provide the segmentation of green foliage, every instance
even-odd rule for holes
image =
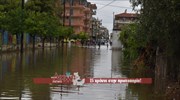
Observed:
[[[171,79],[178,81],[180,80],[178,76],[180,75],[179,67],[180,63],[179,64],[180,56],[180,29],[180,1],[178,0],[130,0],[135,8],[136,6],[140,5],[141,6],[139,20],[138,24],[139,22],[138,28],[141,29],[139,32],[142,37],[146,39],[147,42],[145,50],[142,52],[138,53],[138,56],[144,56],[144,62],[152,61],[151,63],[155,66],[152,67],[155,67],[156,61],[153,62],[153,58],[154,59],[158,59],[162,61],[162,63],[167,64],[167,69],[166,74],[167,72],[168,77],[171,77]],[[163,58],[159,57],[161,56],[165,57]],[[164,60],[168,58],[168,61]],[[156,53],[157,54],[159,55],[157,57]],[[145,65],[147,65],[146,62]]]
[[[78,39],[79,35],[77,34],[72,34],[70,37],[70,39],[76,39],[74,40]]]
[[[64,26],[58,26],[56,32],[55,37],[63,38],[63,32]]]
[[[6,13],[6,20],[5,18],[6,23],[3,24],[6,24],[6,28],[9,32],[13,34],[17,34],[24,33],[25,32],[25,28],[26,26],[24,24],[24,18],[25,20],[27,16],[25,15],[27,15],[25,11],[24,11],[20,8],[15,8],[17,9],[10,10],[10,11]]]
[[[131,0],[134,6],[136,6],[140,4],[142,7],[141,12],[139,24],[140,22],[140,24],[139,28],[141,29],[141,33],[143,34],[146,33],[147,35],[147,40],[153,47],[155,50],[158,46],[160,48],[161,52],[169,56],[180,54],[179,52],[180,48],[180,39],[179,41],[180,35],[180,20],[179,22],[180,18],[180,1],[178,0],[136,0]]]
[[[136,24],[130,24],[123,27],[122,32],[120,32],[120,36],[119,38],[121,41],[125,49],[124,50],[125,58],[130,59],[137,59],[138,56],[142,49],[146,47],[147,41],[146,42],[146,38],[145,34],[143,37],[142,35],[144,34],[140,34],[139,31],[138,24],[134,23]]]
[[[53,11],[54,6],[53,8],[54,0],[28,0],[26,6],[25,6],[27,10],[29,10],[37,12],[42,12],[40,13],[44,12],[48,13],[53,14],[54,9]]]
[[[29,12],[28,15],[28,17],[25,21],[25,23],[27,27],[27,30],[26,28],[27,33],[30,33],[30,35],[39,35],[46,34],[46,31],[44,25],[45,27],[45,21],[44,23],[45,19],[44,21],[44,15],[47,15],[45,13],[41,13],[37,12],[38,13],[33,12]]]
[[[35,35],[43,37],[44,39],[47,38],[62,38],[60,39],[69,38],[74,32],[74,31],[72,27],[65,27],[61,25],[62,19],[61,20],[62,10],[61,1],[59,0],[29,0],[25,3],[25,7],[23,10],[21,7],[22,3],[21,0],[0,0],[0,30],[5,30],[13,34],[19,34],[28,33],[32,36],[36,36]]]
[[[87,40],[88,38],[88,37],[87,33],[83,32],[80,32],[78,38],[82,40]]]
[[[15,20],[19,20],[22,18],[19,18],[23,15],[19,13],[23,11],[20,11],[19,6],[18,8],[18,4],[19,0],[1,0],[0,3],[0,29],[6,30],[5,29],[7,30],[8,27],[12,26],[13,23],[12,24],[11,20],[14,21],[13,20],[17,21]],[[14,18],[11,18],[11,16],[16,18],[12,19]],[[16,15],[17,15],[19,16],[17,17]],[[16,14],[14,13],[18,13]]]
[[[63,27],[62,32],[63,33],[62,36],[67,39],[68,38],[74,33],[74,31],[72,27]]]
[[[61,1],[57,0],[28,0],[25,5],[25,9],[23,11],[21,8],[21,0],[3,0],[1,1],[0,2],[0,29],[3,29],[8,31],[12,33],[13,34],[18,34],[27,32],[31,34],[32,35],[51,36],[51,37],[54,36],[59,33],[63,33],[62,30],[62,28],[60,22],[60,17],[56,17],[60,15],[62,15],[57,10],[61,10],[61,5],[57,3]],[[67,37],[68,36],[72,33],[72,31],[69,27],[68,29],[64,29]]]
[[[21,0],[0,0],[0,12],[7,12],[20,6],[19,3],[20,5]]]
[[[5,15],[5,13],[1,12],[0,13],[0,29],[5,29],[6,26],[5,25],[7,19]]]

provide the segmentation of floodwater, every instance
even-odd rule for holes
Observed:
[[[153,91],[152,85],[126,84],[86,84],[83,86],[78,88],[78,87],[70,85],[38,84],[33,84],[33,78],[43,77],[45,78],[49,78],[57,72],[59,74],[64,74],[67,72],[78,72],[81,77],[107,78],[118,78],[127,77],[128,71],[130,71],[126,69],[124,70],[121,68],[122,64],[122,55],[121,51],[113,51],[102,45],[100,49],[93,47],[80,47],[66,46],[63,48],[57,48],[45,49],[43,52],[40,48],[34,52],[30,51],[25,51],[22,57],[19,53],[11,53],[1,54],[0,59],[0,99],[6,100],[10,99],[21,100],[152,100],[153,98],[152,93],[152,89]]]

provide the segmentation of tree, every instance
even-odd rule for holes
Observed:
[[[27,27],[25,28],[27,28],[26,31],[26,32],[30,34],[30,36],[34,37],[33,38],[33,51],[35,48],[35,37],[41,34],[44,30],[42,29],[42,25],[41,22],[42,24],[41,20],[42,16],[43,16],[42,13],[36,12],[32,12],[34,11],[28,13],[28,17],[25,21],[25,23]]]
[[[30,0],[27,2],[26,9],[27,10],[28,10],[34,13],[30,14],[32,15],[32,20],[30,17],[29,21],[27,19],[27,23],[30,22],[31,25],[30,26],[34,27],[33,30],[34,28],[34,33],[30,33],[34,35],[33,36],[36,34],[40,36],[41,36],[42,41],[43,45],[43,49],[44,47],[44,43],[45,39],[50,39],[50,44],[53,36],[54,37],[57,33],[59,26],[61,26],[60,21],[60,17],[61,7],[58,3],[60,2],[57,0]],[[36,23],[36,25],[32,25],[34,24]],[[60,11],[57,11],[58,10]],[[37,20],[34,20],[35,19]]]
[[[60,18],[62,11],[61,12],[62,9],[59,0],[28,0],[25,4],[25,10],[23,0],[21,3],[21,0],[1,0],[0,3],[0,28],[1,30],[5,30],[17,36],[21,35],[21,44],[23,44],[23,35],[26,31],[27,32],[33,37],[33,48],[35,48],[35,36],[39,36],[42,38],[43,46],[44,48],[44,43],[45,39],[49,39],[51,41],[58,33],[62,33],[64,34],[58,34],[65,38],[67,38],[73,33],[73,29],[71,28],[62,28],[61,22],[61,18]],[[21,45],[22,50],[23,49],[23,45]],[[20,6],[22,3],[22,7]]]
[[[22,22],[22,10],[21,10],[19,6],[18,8],[18,2],[19,4],[20,0],[1,0],[0,3],[0,29],[3,31],[7,31],[11,32],[11,33],[16,35],[20,34],[21,30],[22,32],[22,27],[21,27],[23,23]],[[15,22],[17,21],[17,23],[13,23]],[[18,40],[17,43],[18,45]]]
[[[6,24],[6,19],[7,21],[6,14],[4,12],[0,12],[0,28],[1,30],[5,30]]]
[[[79,39],[83,40],[87,40],[88,38],[88,37],[87,33],[83,32],[80,32],[79,35]]]
[[[25,13],[23,7],[24,9],[24,4],[23,0],[21,3],[20,1],[22,0],[2,0],[1,2],[0,0],[0,4],[1,12],[5,13],[5,14],[7,18],[6,23],[4,23],[5,29],[7,29],[6,31],[10,32],[17,35],[18,34],[22,35],[21,36],[21,52],[23,52],[23,39],[24,27],[23,22],[24,24],[23,20],[24,22],[24,15]],[[19,4],[22,4],[21,9],[19,5]],[[16,19],[17,23],[13,23],[16,21],[13,19]],[[13,18],[14,17],[16,18]]]
[[[167,84],[166,83],[167,80],[171,82],[176,82],[179,84],[180,77],[180,62],[179,64],[180,56],[180,38],[180,20],[180,1],[178,0],[130,0],[134,6],[135,7],[140,5],[141,6],[139,19],[139,23],[138,28],[142,30],[139,31],[141,37],[146,38],[146,46],[143,51],[143,52],[138,53],[138,56],[141,57],[144,55],[143,60],[143,64],[144,62],[146,67],[147,65],[146,61],[151,63],[151,67],[155,70],[155,76],[158,76],[156,80],[161,80],[161,81],[158,82],[163,82],[163,84]],[[173,88],[171,88],[175,94],[176,92],[178,98],[179,93],[179,89],[176,89],[180,87],[179,86],[178,84],[178,87],[173,90]],[[166,85],[162,85],[163,86],[162,90],[166,90],[164,86]],[[175,97],[174,97],[170,98],[171,99],[179,99]],[[162,80],[161,79],[163,78],[166,78]]]
[[[119,39],[120,39],[122,43],[124,48],[125,48],[124,52],[125,56],[126,59],[130,59],[133,60],[137,59],[138,56],[146,46],[147,42],[146,40],[146,36],[142,34],[139,33],[138,24],[136,23],[132,24],[130,24],[123,27],[121,33],[120,31]]]
[[[48,13],[53,14],[53,9],[54,7],[53,6],[54,0],[28,0],[25,7],[26,10],[29,10],[37,12],[42,12],[40,13],[44,12]]]
[[[64,27],[63,30],[63,36],[66,40],[67,39],[74,33],[74,31],[72,27]]]
[[[59,46],[60,45],[60,41],[63,40],[63,28],[65,27],[61,26],[57,26],[57,30],[56,31],[55,36],[57,39],[57,45]]]
[[[24,12],[21,8],[17,8],[12,10],[11,9],[8,13],[7,11],[6,17],[7,19],[6,24],[7,22],[6,28],[8,31],[9,32],[12,34],[16,35],[18,38],[18,35],[20,35],[24,34],[25,30],[26,25],[25,27],[24,23],[25,25],[24,21],[26,16],[27,18],[26,13],[27,12]],[[18,45],[18,40],[17,43]]]
[[[84,43],[88,38],[88,37],[87,33],[83,32],[80,32],[78,38],[81,39],[81,44],[84,45]]]

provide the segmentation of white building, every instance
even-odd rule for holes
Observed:
[[[121,31],[115,31],[114,29],[112,34],[111,32],[111,39],[112,45],[111,46],[112,50],[115,50],[122,49],[122,45],[119,39],[119,32]]]

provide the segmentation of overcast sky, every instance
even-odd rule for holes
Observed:
[[[107,27],[110,33],[112,32],[113,24],[113,11],[115,15],[116,14],[122,13],[126,10],[124,9],[127,9],[127,12],[133,12],[132,9],[132,7],[129,1],[130,0],[88,0],[86,1],[93,3],[91,4],[96,4],[97,7],[96,16],[93,16],[101,20],[102,18],[102,25],[106,27],[106,29]]]

